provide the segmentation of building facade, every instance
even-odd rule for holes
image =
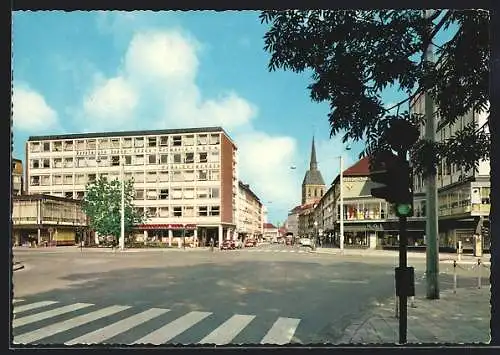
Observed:
[[[440,248],[455,248],[459,240],[465,250],[471,250],[475,241],[475,234],[482,236],[481,241],[483,250],[489,250],[490,240],[489,232],[490,186],[490,166],[489,161],[480,161],[477,169],[466,170],[460,166],[453,165],[444,160],[439,163],[436,178],[438,193],[439,241]],[[488,113],[480,113],[470,112],[456,120],[454,124],[446,126],[436,133],[436,140],[440,142],[445,141],[469,124],[473,123],[487,131],[487,125]],[[426,211],[425,204],[425,195],[426,191],[425,180],[415,173],[414,180],[414,207],[416,215],[425,216]],[[411,101],[411,113],[425,114],[425,95],[421,95]],[[420,137],[424,138],[425,124],[420,126]],[[440,117],[436,117],[438,125]]]
[[[262,237],[263,233],[263,220],[262,203],[256,194],[251,190],[249,185],[239,181],[238,186],[238,196],[239,202],[237,210],[237,232],[240,240],[245,240],[246,238],[253,239],[258,239]]]
[[[27,192],[35,194],[43,193],[68,198],[82,199],[85,194],[86,184],[103,177],[114,179],[134,179],[135,197],[134,206],[148,218],[145,224],[137,227],[137,235],[149,239],[154,238],[170,244],[175,239],[179,240],[183,236],[197,240],[206,246],[211,238],[220,245],[223,239],[231,238],[236,226],[236,215],[238,188],[235,144],[221,127],[202,128],[59,135],[30,137],[26,144],[26,172]]]
[[[55,246],[60,245],[74,245],[85,232],[87,225],[87,217],[83,212],[80,205],[80,201],[66,198],[37,194],[32,195],[13,196],[12,226],[13,230],[13,242],[14,246],[30,245],[47,246],[51,245]]]
[[[289,235],[293,235],[291,236],[296,237],[298,236],[299,224],[299,214],[301,210],[301,206],[300,205],[295,207],[288,213],[287,219],[285,224],[286,230],[286,234]]]
[[[12,195],[19,195],[23,194],[23,165],[21,160],[12,158]]]
[[[315,146],[314,137],[313,137],[311,149],[311,154],[310,161],[309,170],[307,170],[302,183],[302,196],[301,201],[302,205],[309,204],[310,202],[318,200],[324,194],[325,190],[325,184],[317,163]]]
[[[271,223],[264,223],[263,226],[263,239],[268,242],[277,242],[280,236],[279,233],[279,228]]]

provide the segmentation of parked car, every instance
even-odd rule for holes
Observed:
[[[301,238],[300,241],[300,245],[303,246],[312,246],[312,242],[310,238]]]
[[[256,240],[248,239],[245,242],[245,247],[252,247],[256,246],[257,243]]]
[[[223,250],[232,250],[236,248],[235,242],[231,240],[227,240],[223,241],[221,248]]]

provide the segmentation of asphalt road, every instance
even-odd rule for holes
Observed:
[[[15,251],[15,258],[26,265],[25,269],[14,272],[14,314],[13,329],[14,343],[31,344],[83,344],[96,343],[119,344],[147,343],[158,344],[192,344],[197,343],[236,344],[337,343],[348,326],[370,309],[394,296],[394,268],[397,262],[396,258],[341,256],[309,253],[307,248],[293,248],[280,245],[267,245],[262,247],[231,251],[183,250],[151,250],[132,253],[69,249]],[[425,269],[425,260],[412,261],[417,277],[417,293],[425,294],[425,280],[421,280]],[[465,268],[459,272],[459,283],[461,287],[477,284],[476,272]],[[441,289],[451,288],[453,284],[449,265],[442,265]],[[483,286],[489,282],[483,278]]]

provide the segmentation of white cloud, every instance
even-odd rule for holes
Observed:
[[[15,86],[13,90],[13,96],[12,100],[13,106],[13,119],[14,127],[20,130],[28,132],[41,132],[55,129],[58,124],[58,116],[56,111],[48,105],[44,97],[37,92],[26,87]]]

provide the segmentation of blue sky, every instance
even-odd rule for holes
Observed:
[[[16,12],[13,17],[14,121],[14,156],[24,160],[24,145],[29,135],[119,130],[148,129],[222,125],[238,145],[240,165],[240,179],[249,184],[268,208],[270,222],[283,221],[288,210],[300,203],[300,185],[308,165],[312,135],[315,135],[319,166],[326,183],[330,184],[338,173],[338,154],[344,154],[346,167],[355,162],[363,144],[355,143],[349,152],[344,152],[340,137],[329,138],[328,105],[311,102],[307,88],[309,76],[280,71],[269,73],[267,67],[269,56],[263,49],[263,36],[267,28],[258,19],[258,12],[248,11],[217,12],[213,11],[173,12],[51,12]],[[385,96],[388,105],[401,96],[389,90]]]

